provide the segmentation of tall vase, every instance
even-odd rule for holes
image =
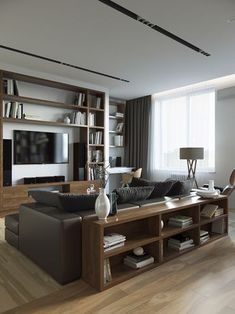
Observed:
[[[108,217],[110,210],[110,202],[105,192],[105,190],[104,188],[100,188],[99,191],[99,195],[96,200],[95,205],[95,209],[96,215],[97,215],[99,219],[105,219]]]

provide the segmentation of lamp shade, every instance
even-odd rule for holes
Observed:
[[[204,148],[202,147],[182,147],[184,148],[180,148],[180,159],[191,160],[205,159],[204,158]]]

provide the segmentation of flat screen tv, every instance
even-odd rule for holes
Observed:
[[[69,163],[69,137],[67,133],[60,133],[38,132],[34,131],[14,130],[14,164],[20,165],[21,164],[54,164]]]

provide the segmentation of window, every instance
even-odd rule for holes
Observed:
[[[152,155],[154,152],[154,165],[152,162],[152,167],[156,170],[185,171],[186,161],[179,159],[179,147],[204,147],[204,160],[198,160],[197,171],[215,171],[215,154],[214,150],[215,144],[215,90],[209,90],[180,96],[172,98],[154,99],[154,103],[153,107],[152,116],[153,121],[152,126],[152,143],[155,148],[152,152]]]

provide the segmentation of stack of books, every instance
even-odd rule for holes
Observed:
[[[19,104],[18,102],[7,102],[3,101],[3,117],[8,118],[15,118],[20,119],[24,118],[23,109],[23,104]]]
[[[116,112],[115,115],[115,116],[119,118],[123,118],[124,117],[124,113],[120,112]]]
[[[95,144],[99,145],[102,144],[103,140],[103,135],[102,131],[98,131],[96,132],[92,132],[89,134],[89,138],[90,144]]]
[[[188,236],[180,234],[178,235],[176,235],[168,239],[168,247],[177,251],[184,251],[182,250],[188,249],[195,246],[193,239]]]
[[[134,269],[138,269],[154,263],[154,259],[150,254],[146,253],[145,253],[141,255],[136,255],[133,253],[129,253],[124,259],[124,264]]]
[[[105,236],[104,237],[104,243],[103,241],[104,252],[106,252],[113,249],[124,246],[125,240],[126,242],[126,237],[123,235],[116,233],[111,233]]]
[[[88,118],[88,122],[89,126],[95,126],[96,122],[96,117],[95,113],[91,113],[90,111]]]
[[[192,217],[181,215],[177,215],[173,217],[170,217],[169,222],[168,220],[168,225],[174,227],[179,227],[183,228],[188,226],[192,224],[193,224],[193,220]]]
[[[75,111],[77,112],[73,112],[71,115],[71,123],[73,124],[82,125],[86,125],[86,114],[85,112]]]
[[[85,103],[86,94],[81,92],[77,94],[76,93],[74,101],[74,105],[81,106],[83,106]]]
[[[202,210],[200,216],[206,218],[210,218],[218,216],[223,215],[224,211],[223,208],[219,208],[219,206],[214,204],[208,204],[204,206]]]
[[[117,146],[123,146],[123,136],[121,135],[117,135],[115,136],[114,137],[114,145]]]
[[[200,230],[200,243],[202,244],[208,241],[210,237],[209,234],[209,232],[204,230]]]

